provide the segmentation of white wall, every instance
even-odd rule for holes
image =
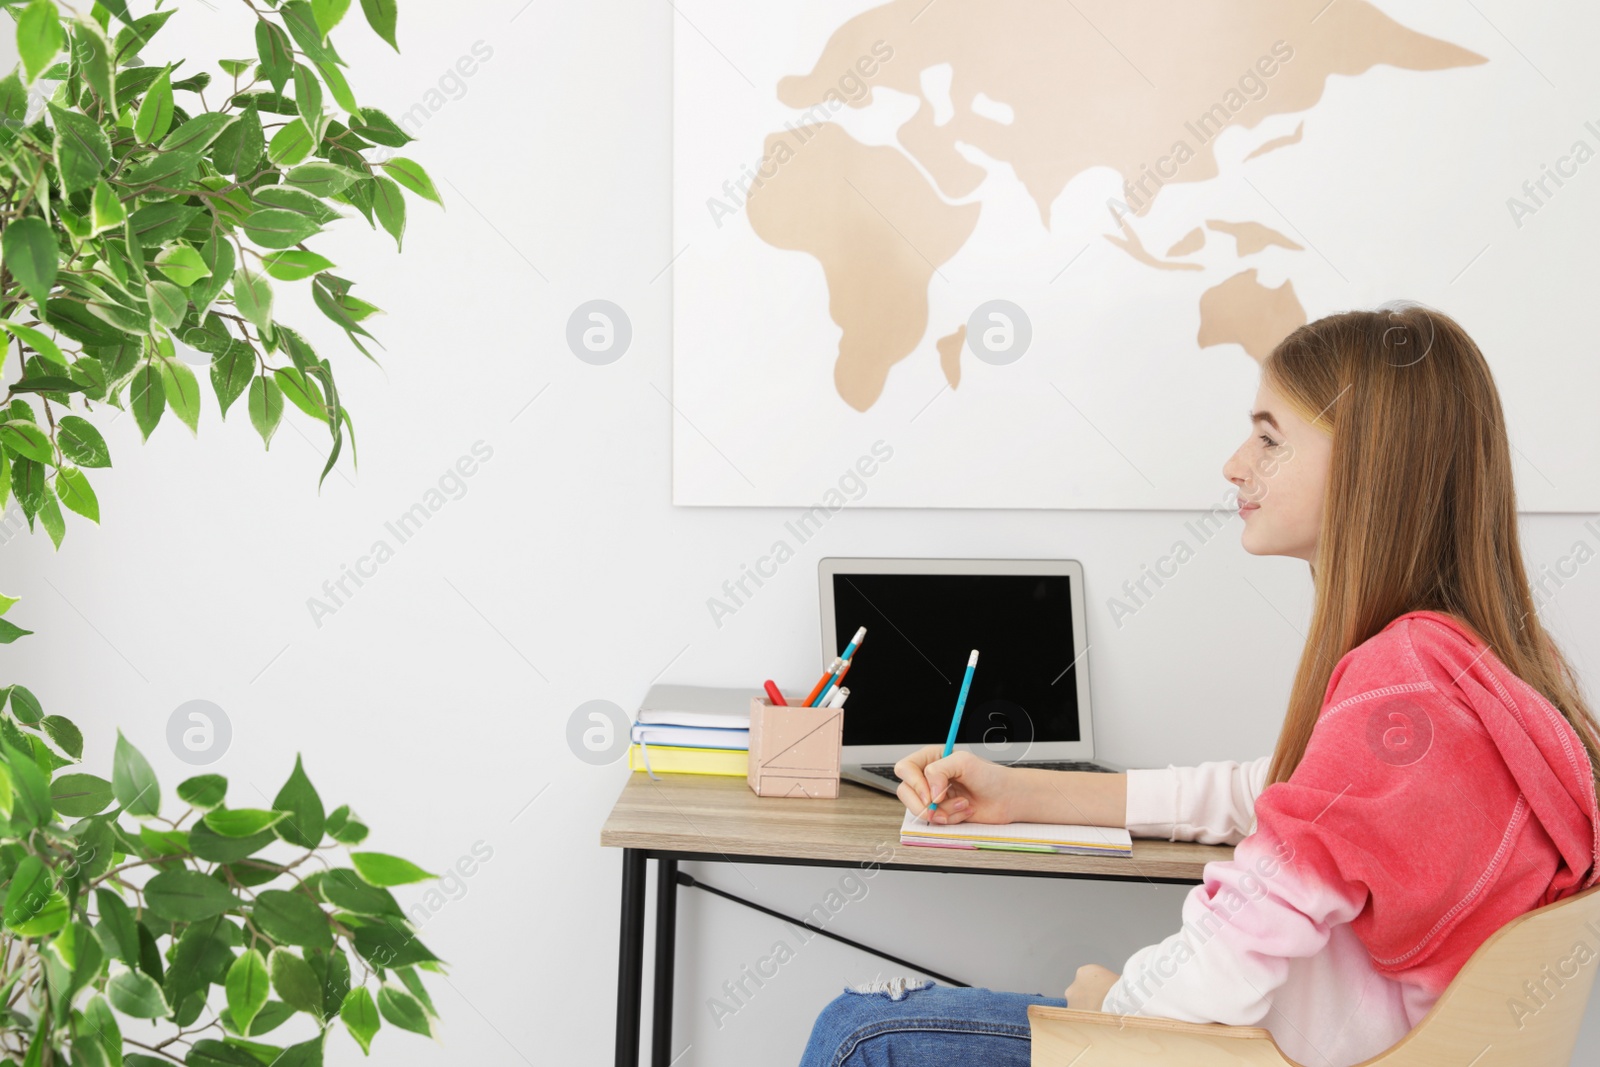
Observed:
[[[336,35],[360,98],[400,115],[480,40],[494,53],[424,125],[415,154],[438,178],[449,211],[415,206],[403,257],[357,222],[327,250],[388,315],[373,326],[388,348],[376,369],[327,331],[310,330],[336,366],[359,433],[361,471],[344,462],[317,494],[323,438],[294,415],[266,454],[240,411],[223,426],[209,395],[198,442],[170,418],[143,447],[128,417],[110,427],[115,468],[96,477],[105,528],[74,521],[59,554],[41,534],[0,548],[0,589],[25,598],[10,616],[39,634],[0,651],[6,670],[87,728],[86,766],[107,771],[114,726],[143,748],[169,788],[192,770],[165,747],[167,716],[186,699],[215,700],[233,723],[232,747],[213,768],[231,777],[237,804],[270,798],[300,752],[329,805],[352,802],[375,829],[370,844],[442,870],[482,841],[494,854],[421,929],[452,973],[434,986],[445,1033],[441,1046],[385,1028],[375,1052],[387,1064],[611,1062],[620,854],[597,847],[598,830],[628,771],[583,764],[566,745],[567,718],[582,701],[608,699],[628,709],[654,679],[736,685],[809,677],[819,658],[815,560],[824,554],[1062,556],[1083,560],[1088,576],[1097,728],[1108,758],[1149,765],[1257,755],[1270,749],[1310,608],[1307,572],[1297,561],[1247,556],[1233,532],[1213,542],[1119,632],[1103,609],[1106,598],[1172,545],[1187,514],[873,511],[870,497],[839,514],[734,617],[714,627],[704,602],[777,536],[787,510],[676,510],[669,504],[670,286],[670,4],[538,4],[504,3],[402,4],[401,58],[376,45],[359,25]],[[1082,962],[1112,964],[1175,927],[1182,888],[884,873],[831,927],[989,987],[1059,994]],[[712,897],[682,893],[677,1037],[683,1067],[794,1062],[817,1009],[843,985],[894,967],[822,939],[809,943],[749,1005],[717,1029],[706,999],[791,929]],[[306,601],[362,554],[478,440],[493,456],[336,614],[314,623]],[[822,897],[840,871],[692,866],[714,884],[798,913]],[[621,304],[634,324],[632,349],[606,368],[579,362],[562,341],[568,313],[596,296]],[[1592,566],[1568,582],[1544,615],[1592,681],[1600,642],[1600,580]],[[189,4],[167,32],[219,56],[250,53],[238,14],[222,3],[218,15]],[[1523,528],[1530,564],[1554,562],[1582,535],[1577,517],[1527,516]],[[1584,1054],[1600,1053],[1600,1014],[1591,1008]],[[331,1041],[333,1063],[361,1061],[341,1033]]]

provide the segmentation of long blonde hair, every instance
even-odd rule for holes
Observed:
[[[1456,321],[1438,311],[1408,302],[1343,313],[1301,326],[1279,343],[1262,365],[1263,380],[1306,420],[1332,433],[1332,451],[1314,570],[1315,599],[1309,632],[1269,771],[1268,783],[1287,780],[1305,753],[1334,667],[1341,658],[1403,613],[1425,609],[1449,614],[1484,641],[1505,666],[1559,709],[1582,739],[1600,788],[1600,726],[1584,700],[1569,663],[1540,624],[1520,550],[1509,445],[1497,389],[1482,352]]]

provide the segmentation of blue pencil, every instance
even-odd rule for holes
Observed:
[[[944,758],[952,754],[963,711],[978,658],[978,649],[971,652],[962,683],[943,753]],[[929,811],[937,810],[937,803],[930,803]]]
[[[823,700],[831,695],[831,687],[836,685],[847,665],[863,640],[866,632],[866,626],[861,626],[837,661],[840,666],[828,672],[826,680],[822,685],[821,691],[817,692],[806,706],[823,707]]]

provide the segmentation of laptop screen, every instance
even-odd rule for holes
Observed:
[[[991,760],[1005,762],[1025,758],[1032,743],[1080,741],[1077,662],[1081,648],[1072,624],[1070,577],[1066,575],[837,573],[832,576],[835,631],[843,646],[861,625],[869,630],[844,682],[850,690],[843,725],[843,745],[918,745],[945,742],[970,651],[977,648],[979,655],[957,738]]]

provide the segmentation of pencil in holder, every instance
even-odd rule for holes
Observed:
[[[843,708],[830,708],[772,705],[765,696],[752,697],[749,740],[748,785],[760,797],[835,798],[839,796]]]

